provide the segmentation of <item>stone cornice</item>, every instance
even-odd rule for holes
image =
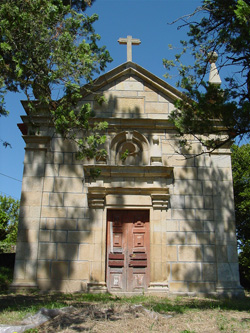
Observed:
[[[131,177],[142,178],[171,178],[173,171],[173,167],[159,166],[150,166],[152,165],[144,166],[145,165],[139,166],[124,166],[108,165],[99,164],[95,165],[83,165],[86,177],[91,177],[91,170],[95,168],[96,169],[100,169],[101,173],[101,177],[122,177],[127,178]]]

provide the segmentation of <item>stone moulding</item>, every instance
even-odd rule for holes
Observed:
[[[83,165],[85,175],[88,179],[91,175],[91,169],[95,168],[101,170],[100,180],[104,177],[120,177],[127,178],[131,177],[142,178],[173,178],[173,167],[169,167],[156,165],[152,166],[123,166],[107,165],[103,165]]]
[[[119,198],[127,195],[132,196],[146,196],[151,197],[151,206],[155,209],[167,209],[170,196],[168,188],[143,188],[121,187],[113,187],[93,186],[89,186],[88,189],[88,203],[90,208],[96,208],[103,209],[106,204],[106,197],[109,195]],[[134,203],[135,207],[139,205],[135,199]],[[145,205],[148,206],[148,202],[149,201],[145,200]]]
[[[150,204],[148,200],[141,206],[151,206],[155,209],[167,209],[170,196],[168,187],[147,187],[141,188],[128,186],[122,187],[109,187],[102,185],[99,186],[91,185],[92,179],[91,181],[90,173],[91,169],[98,167],[94,165],[84,165],[85,180],[88,188],[88,204],[90,208],[97,208],[101,209],[105,208],[107,196],[112,196],[118,199],[127,196],[144,196],[150,199]],[[155,166],[120,166],[122,167],[103,165],[97,165],[101,172],[100,180],[115,177],[123,178],[125,181],[132,177],[148,179],[146,178],[162,179],[173,178],[173,167]],[[135,199],[133,206],[139,206]]]

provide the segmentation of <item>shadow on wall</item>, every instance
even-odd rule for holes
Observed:
[[[174,291],[199,291],[207,293],[211,292],[215,292],[217,287],[233,289],[239,287],[237,244],[235,230],[232,180],[230,156],[213,154],[209,155],[205,154],[204,155],[193,157],[186,156],[182,164],[174,168],[174,178],[173,194],[171,197],[171,219],[166,234],[166,241],[169,251],[168,255],[171,265],[171,284]]]

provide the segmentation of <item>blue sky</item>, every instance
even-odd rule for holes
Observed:
[[[178,24],[170,25],[170,23],[179,17],[193,12],[195,8],[201,4],[201,0],[96,0],[92,7],[86,11],[87,14],[98,13],[99,19],[95,26],[96,32],[101,35],[101,45],[106,45],[113,59],[112,63],[108,65],[106,72],[118,66],[126,61],[126,45],[121,45],[116,41],[121,37],[126,37],[130,35],[141,40],[140,46],[133,46],[133,61],[163,79],[165,72],[162,62],[163,58],[173,59],[175,51],[169,50],[168,45],[179,46],[179,40],[186,38],[186,29],[177,30]],[[17,127],[17,123],[21,122],[20,116],[25,114],[20,101],[26,97],[21,94],[8,94],[6,100],[7,107],[10,111],[10,115],[6,118],[0,117],[0,138],[5,140],[11,143],[12,149],[0,146],[0,193],[13,196],[14,198],[19,199],[21,194],[21,183],[23,170],[24,148],[24,143],[20,132]],[[174,80],[166,80],[169,84],[174,85]]]

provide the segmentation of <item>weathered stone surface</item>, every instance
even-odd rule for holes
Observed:
[[[182,95],[164,82],[136,64],[129,62],[99,78],[92,93],[84,95],[79,107],[88,102],[96,113],[95,121],[106,120],[110,125],[105,133],[107,140],[103,146],[107,151],[106,159],[95,158],[80,160],[76,159],[77,147],[75,143],[63,139],[46,125],[46,119],[38,117],[34,119],[41,131],[40,135],[25,136],[26,146],[14,283],[24,282],[31,286],[37,285],[41,290],[59,290],[67,292],[87,290],[87,285],[92,290],[107,291],[111,284],[109,273],[109,254],[143,254],[147,248],[147,266],[131,268],[131,257],[126,258],[123,265],[114,266],[112,273],[114,288],[124,288],[121,274],[130,267],[132,271],[131,282],[136,291],[141,291],[146,267],[150,268],[148,285],[176,293],[206,293],[232,289],[239,285],[238,265],[230,151],[225,149],[209,154],[200,154],[203,148],[196,138],[190,135],[184,136],[191,148],[180,147],[175,127],[168,120],[169,114],[175,107],[173,102]],[[142,210],[147,212],[149,227],[148,247],[143,246],[145,233],[144,225],[134,217],[129,221],[107,221],[110,210],[128,211],[135,210],[137,215]],[[99,106],[95,97],[100,91],[105,96],[106,102]],[[101,175],[95,179],[89,175],[98,166]],[[135,229],[134,233],[125,231],[128,224]],[[112,231],[107,230],[112,223]],[[129,155],[123,160],[124,153]],[[78,139],[84,134],[77,134]]]

